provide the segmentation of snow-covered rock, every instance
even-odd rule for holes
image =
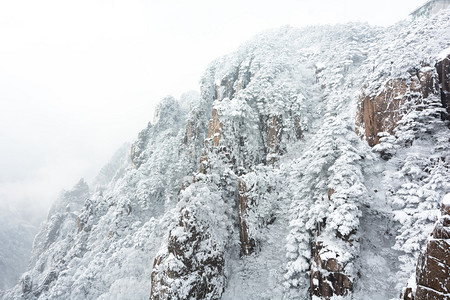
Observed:
[[[450,298],[450,246],[449,242],[450,238],[450,204],[448,200],[447,194],[444,198],[441,210],[441,214],[437,221],[431,234],[427,241],[426,246],[419,256],[415,276],[413,277],[414,281],[409,284],[405,292],[404,299],[408,300],[421,299],[429,299],[444,300]]]

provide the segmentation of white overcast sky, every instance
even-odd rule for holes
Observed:
[[[297,27],[313,24],[329,24],[359,21],[386,26],[406,18],[410,12],[422,4],[426,0],[278,0],[274,1],[254,0],[202,1],[146,0],[0,0],[0,204],[22,204],[45,211],[62,188],[70,188],[82,177],[90,180],[123,142],[134,140],[138,133],[153,117],[155,105],[166,95],[178,97],[185,91],[199,90],[198,82],[208,63],[215,58],[232,51],[252,36],[264,30],[289,24]]]

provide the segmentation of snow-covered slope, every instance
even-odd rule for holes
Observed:
[[[131,148],[129,162],[124,149],[101,177],[91,193],[82,181],[56,202],[35,241],[31,267],[16,287],[3,293],[3,299],[277,299],[327,299],[338,296],[360,299],[389,299],[398,297],[414,272],[417,258],[433,226],[443,196],[450,191],[448,166],[450,158],[445,79],[436,67],[442,51],[450,46],[450,17],[447,11],[431,19],[399,24],[386,29],[357,24],[312,27],[300,29],[287,27],[262,33],[231,54],[212,63],[201,80],[201,95],[189,92],[179,100],[169,97],[161,101],[154,122],[141,132]]]

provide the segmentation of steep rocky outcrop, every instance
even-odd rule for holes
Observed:
[[[189,209],[184,209],[181,213],[179,220],[178,226],[169,233],[167,248],[155,258],[151,278],[152,287],[150,299],[154,300],[173,299],[219,299],[223,291],[224,281],[224,255],[223,250],[217,249],[215,245],[210,244],[211,235],[207,224],[198,220],[197,212]],[[212,253],[212,249],[217,250]]]
[[[248,203],[253,200],[248,196],[247,191],[247,187],[243,179],[239,177],[238,184],[238,191],[239,213],[238,215],[239,219],[239,229],[241,249],[241,255],[248,255],[254,252],[256,245],[255,240],[251,237],[249,237],[248,218],[248,214],[249,206],[254,205],[254,203]]]
[[[238,190],[239,212],[239,237],[241,244],[241,255],[248,255],[254,253],[256,249],[256,243],[255,239],[250,236],[249,231],[249,225],[248,215],[249,211],[255,204],[254,200],[248,195],[247,190],[247,186],[243,178],[239,178],[238,183]]]
[[[209,150],[203,152],[200,158],[200,173],[205,174],[210,166],[210,155],[214,153],[221,153],[232,163],[234,172],[239,178],[237,182],[237,199],[238,207],[237,212],[241,252],[241,256],[250,255],[256,251],[256,241],[249,232],[250,228],[249,214],[254,213],[257,203],[248,193],[247,187],[244,177],[257,163],[274,164],[282,153],[281,149],[283,131],[287,131],[283,123],[281,115],[277,116],[268,114],[262,114],[262,104],[256,105],[253,98],[248,95],[247,86],[252,84],[252,77],[259,72],[261,67],[252,65],[252,58],[238,62],[238,66],[230,68],[226,74],[214,82],[213,107],[208,126],[208,133],[205,145]],[[255,114],[256,124],[249,123],[248,118],[236,117],[236,112],[230,111],[230,106],[236,105],[234,102],[246,105],[246,109],[255,109],[250,112]],[[290,124],[294,132],[293,139],[300,139],[302,135],[302,127],[300,118],[297,114]],[[248,128],[255,130],[255,124],[261,130],[260,134],[253,136],[249,136]],[[248,150],[253,146],[260,149],[259,155],[251,155]],[[187,142],[192,134],[190,120],[187,129]],[[254,145],[248,144],[249,138],[254,139]],[[245,115],[247,111],[242,111],[238,113]]]
[[[422,66],[417,69],[413,69],[408,72],[409,76],[406,78],[399,78],[389,79],[386,83],[375,90],[368,90],[363,92],[359,97],[357,114],[356,119],[356,131],[360,136],[364,136],[371,147],[379,143],[379,133],[384,132],[392,133],[398,122],[405,113],[403,106],[405,102],[412,99],[416,101],[427,98],[430,95],[435,95],[441,98],[442,105],[446,110],[446,115],[441,116],[446,119],[450,114],[450,55],[439,60],[433,67],[429,66]]]
[[[162,247],[154,260],[151,277],[151,292],[150,299],[154,300],[173,299],[220,299],[225,285],[225,259],[224,255],[227,238],[218,238],[210,224],[221,218],[208,211],[211,205],[217,205],[222,202],[223,196],[216,187],[213,177],[219,172],[216,165],[211,165],[211,155],[218,155],[224,159],[219,159],[219,164],[223,167],[222,163],[227,166],[229,155],[224,147],[219,147],[221,139],[222,124],[219,119],[218,109],[212,108],[212,116],[208,125],[208,135],[205,141],[205,147],[199,159],[199,172],[194,176],[192,184],[186,187],[183,183],[178,203],[180,208],[177,225],[170,230],[167,241]],[[189,119],[186,131],[185,145],[189,148],[191,142],[197,133],[193,131],[197,124],[197,113],[193,111],[194,117],[192,123]],[[222,217],[227,218],[225,212],[221,211]],[[224,227],[229,226],[227,221],[222,223]],[[218,206],[224,209],[225,205]],[[227,227],[222,231],[227,232]]]
[[[409,70],[407,79],[390,79],[383,85],[375,90],[371,90],[368,95],[363,93],[359,100],[356,125],[356,132],[367,139],[368,144],[372,147],[380,143],[379,133],[386,132],[392,135],[403,116],[407,115],[415,104],[424,103],[424,100],[431,96],[441,100],[441,105],[446,111],[440,111],[440,117],[444,120],[448,120],[450,99],[449,87],[450,81],[450,57],[448,56],[437,61],[433,67],[422,65],[420,68]],[[432,299],[449,299],[450,295],[449,275],[450,271],[450,249],[447,240],[450,236],[448,232],[448,209],[443,203],[441,211],[442,215],[437,222],[427,242],[425,250],[419,254],[415,275],[410,280],[407,287],[402,291],[401,298],[405,300]],[[425,109],[423,104],[414,109],[419,110]],[[445,160],[442,156],[440,159]]]
[[[213,118],[209,119],[207,140],[206,138],[205,143],[206,148],[212,149],[214,148],[218,151],[219,143],[221,139],[222,124],[219,119],[219,114],[216,108],[212,108],[212,117]],[[199,173],[206,174],[208,167],[209,160],[208,156],[207,149],[204,149],[199,161]]]
[[[347,296],[353,291],[353,282],[345,272],[344,267],[334,258],[322,258],[320,254],[322,247],[322,243],[318,242],[313,247],[313,254],[314,262],[311,271],[311,286],[312,294],[319,297],[322,299],[329,299],[333,296]]]
[[[416,273],[417,288],[415,298],[416,300],[429,299],[443,300],[450,298],[450,201],[447,201],[442,204],[441,215],[436,224],[434,229],[431,234],[426,246],[426,250],[420,254],[418,261]]]
[[[197,113],[194,109],[192,112],[192,119],[189,119],[187,122],[186,129],[185,144],[188,149],[191,145],[193,140],[194,139],[198,137],[198,125],[197,127],[198,119]]]
[[[444,199],[441,209],[441,215],[436,222],[435,226],[427,242],[424,250],[420,253],[417,264],[415,278],[415,282],[413,287],[407,287],[402,298],[406,300],[424,300],[428,299],[443,300],[450,298],[450,209],[450,195],[447,195]]]
[[[348,296],[353,290],[353,281],[347,273],[346,268],[339,261],[340,258],[333,252],[323,247],[323,241],[317,241],[325,228],[325,222],[316,223],[315,237],[316,241],[312,245],[313,262],[311,268],[311,275],[310,282],[312,294],[327,300],[334,296]],[[338,231],[337,236],[342,242],[351,244],[353,241],[354,231],[345,236],[342,236]],[[329,189],[328,194],[328,199],[331,200],[334,193],[334,189]]]
[[[370,146],[372,147],[379,143],[379,133],[384,132],[392,133],[398,122],[402,117],[405,112],[404,103],[412,99],[419,100],[427,97],[431,94],[439,94],[439,81],[431,67],[424,67],[418,70],[412,70],[408,72],[409,78],[400,78],[390,79],[375,91],[364,92],[360,95],[356,119],[356,128],[357,132],[360,136],[364,136]]]
[[[209,139],[212,139],[214,148],[219,146],[220,136],[221,128],[222,130],[222,125],[219,119],[219,115],[217,109],[213,109],[212,112],[212,118],[209,123],[208,136]]]
[[[439,77],[439,81],[441,90],[441,98],[443,105],[446,109],[447,113],[447,119],[449,115],[450,117],[450,55],[448,55],[448,56],[440,60],[436,65],[436,69]]]

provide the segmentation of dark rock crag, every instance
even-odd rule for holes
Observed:
[[[426,98],[430,95],[433,94],[441,98],[441,102],[447,113],[443,118],[447,118],[450,114],[450,55],[436,62],[434,68],[425,66],[426,68],[410,70],[409,72],[410,78],[402,78],[390,79],[374,93],[367,95],[364,92],[360,95],[356,119],[356,130],[359,135],[365,137],[369,145],[372,147],[379,143],[379,138],[378,134],[382,132],[387,132],[391,134],[404,113],[402,106],[407,100],[414,99],[418,100]]]
[[[415,299],[419,300],[426,299],[433,299],[442,300],[450,298],[450,245],[449,241],[450,237],[450,203],[443,203],[441,210],[441,215],[436,224],[431,234],[426,246],[426,250],[420,254],[416,270],[416,275],[417,287]]]
[[[312,294],[323,299],[329,299],[333,296],[347,296],[353,291],[353,283],[349,276],[345,274],[345,268],[333,258],[327,259],[322,259],[320,256],[320,251],[322,246],[320,241],[313,246],[314,263],[311,272],[311,286]]]
[[[426,247],[420,254],[418,260],[416,270],[416,278],[415,287],[407,287],[401,298],[407,300],[424,300],[429,299],[442,300],[450,298],[450,212],[450,202],[444,200],[441,209],[441,215],[438,219],[432,232],[427,242]]]
[[[241,255],[249,255],[255,251],[256,244],[255,240],[249,237],[247,217],[249,208],[249,206],[255,205],[250,197],[250,200],[247,192],[247,188],[246,184],[244,180],[240,178],[238,181],[238,189],[239,211],[239,228],[241,247]]]
[[[426,98],[433,93],[438,93],[439,89],[439,81],[432,69],[430,68],[423,70],[412,70],[409,72],[410,78],[397,78],[389,80],[373,94],[366,95],[364,92],[360,95],[356,119],[356,128],[357,134],[365,137],[369,145],[372,147],[379,143],[379,138],[378,134],[382,132],[387,132],[391,134],[404,113],[402,107],[408,99],[415,99]]]
[[[441,98],[443,105],[446,109],[447,113],[447,119],[450,114],[450,55],[439,61],[436,65],[436,69],[439,77],[439,82],[441,90]]]
[[[361,94],[359,101],[356,122],[356,130],[359,135],[365,138],[371,147],[377,145],[380,141],[378,134],[382,132],[387,132],[391,134],[406,111],[402,107],[408,100],[419,101],[433,95],[440,97],[443,106],[447,113],[442,115],[442,119],[447,119],[450,112],[450,55],[435,64],[434,68],[428,67],[409,71],[410,78],[404,79],[398,78],[389,80],[372,95]],[[450,207],[443,205],[441,210],[442,214],[428,240],[425,251],[420,254],[416,268],[416,287],[407,286],[400,297],[405,300],[440,299],[450,299],[450,247],[446,239],[450,238]]]
[[[317,239],[321,234],[325,226],[325,222],[316,224],[315,237],[316,241],[313,243],[312,248],[313,262],[311,268],[310,286],[312,295],[328,300],[333,296],[348,296],[353,290],[353,281],[346,273],[345,267],[340,264],[336,258],[325,258],[321,257],[323,246],[321,241],[317,241]],[[351,243],[353,232],[347,236],[337,236],[346,243]],[[331,200],[334,192],[334,189],[328,189],[328,199]]]

